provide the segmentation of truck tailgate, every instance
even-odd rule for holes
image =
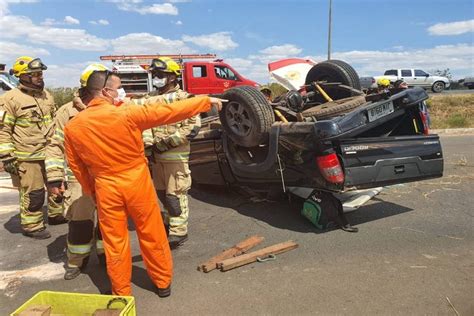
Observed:
[[[442,176],[443,172],[443,156],[440,141],[438,135],[431,135],[425,136],[422,135],[418,136],[388,137],[348,139],[340,140],[339,147],[339,154],[342,159],[343,166],[345,171],[345,186],[356,186],[361,188],[374,187],[433,178]]]

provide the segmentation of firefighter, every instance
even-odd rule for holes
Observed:
[[[165,210],[162,215],[169,233],[168,240],[172,250],[183,244],[188,238],[188,225],[189,209],[187,193],[191,186],[191,173],[189,167],[190,146],[189,141],[192,137],[196,136],[200,127],[200,117],[198,115],[173,124],[154,127],[151,131],[152,137],[153,160],[152,167],[153,180],[157,194]],[[152,61],[149,70],[152,74],[154,85],[157,89],[158,98],[151,97],[146,102],[153,102],[160,101],[166,103],[170,103],[188,98],[190,94],[180,89],[178,82],[181,72],[180,67],[172,58],[162,57]],[[145,145],[149,142],[145,131],[144,136]]]
[[[84,193],[93,197],[97,203],[100,229],[102,233],[107,264],[107,271],[111,281],[113,295],[131,295],[130,283],[132,267],[128,230],[127,215],[133,219],[137,232],[141,250],[148,274],[158,289],[157,294],[161,297],[169,296],[171,292],[172,266],[172,258],[155,192],[148,169],[141,137],[142,131],[161,124],[169,124],[210,110],[211,105],[221,106],[221,100],[214,98],[200,97],[179,101],[172,105],[155,104],[142,106],[131,105],[119,106],[125,96],[119,77],[115,73],[95,71],[89,77],[82,99],[87,107],[65,126],[65,145],[68,164],[82,186]]]
[[[96,245],[96,252],[100,263],[105,265],[105,257],[99,228],[94,231],[95,216],[95,204],[89,195],[83,195],[82,188],[70,169],[65,164],[64,139],[64,126],[81,111],[85,109],[85,106],[80,98],[76,96],[72,101],[62,106],[57,112],[53,124],[54,134],[49,139],[46,148],[46,158],[45,162],[48,184],[48,191],[55,195],[64,194],[64,202],[66,218],[69,220],[69,227],[67,239],[67,261],[65,267],[65,272],[64,279],[69,280],[76,278],[87,265],[94,241]],[[90,75],[95,71],[104,71],[108,68],[100,64],[90,64],[82,73],[80,79],[81,88],[79,91],[79,97],[85,86]]]
[[[22,56],[16,60],[11,71],[18,78],[20,83],[18,87],[9,91],[3,96],[4,102],[4,112],[0,133],[0,159],[3,163],[5,170],[11,174],[19,174],[20,186],[20,213],[22,230],[24,235],[36,239],[45,239],[51,236],[44,223],[42,209],[45,197],[45,146],[47,137],[56,108],[51,94],[44,89],[43,72],[47,68],[40,59],[26,56]],[[51,226],[68,222],[63,215],[62,203],[59,196],[48,195],[48,222]]]

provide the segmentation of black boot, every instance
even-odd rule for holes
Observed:
[[[81,269],[78,267],[69,267],[66,263],[64,278],[66,280],[70,280],[74,279],[81,274]]]
[[[184,244],[184,242],[188,240],[188,236],[187,234],[183,236],[170,235],[168,238],[169,244],[171,249],[175,249],[183,244]]]
[[[43,227],[43,228],[40,229],[32,232],[23,232],[23,235],[28,237],[40,240],[43,239],[47,239],[51,237],[51,236],[50,232]]]
[[[345,224],[340,226],[342,230],[346,231],[347,232],[351,232],[355,233],[359,231],[360,230],[356,227],[354,227],[349,224]]]
[[[161,298],[167,297],[170,296],[171,292],[171,285],[170,285],[166,288],[157,288],[157,295]]]
[[[57,215],[59,216],[52,217],[48,217],[48,221],[49,225],[58,225],[63,224],[68,222],[68,220],[62,215]]]
[[[89,261],[89,257],[87,257],[83,259],[81,267],[70,267],[66,262],[65,266],[65,270],[64,279],[66,280],[70,280],[74,279],[81,274],[81,273],[86,267]]]

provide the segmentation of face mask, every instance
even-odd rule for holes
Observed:
[[[126,93],[124,89],[122,88],[121,88],[117,90],[118,95],[115,99],[114,97],[114,102],[115,102],[119,103],[124,101],[126,97]]]
[[[121,105],[125,99],[126,95],[126,93],[124,89],[122,88],[120,88],[116,90],[118,95],[114,98],[112,98],[108,92],[106,92],[106,93],[108,97],[113,99],[113,100],[112,103],[117,106]]]
[[[154,77],[153,80],[153,85],[158,88],[160,88],[164,87],[167,83],[167,79],[166,77],[159,79],[161,78]]]

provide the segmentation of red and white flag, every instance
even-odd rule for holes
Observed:
[[[305,83],[306,76],[309,71],[316,63],[315,61],[309,59],[295,58],[289,58],[269,63],[268,67],[271,77],[283,86],[289,90],[299,90]]]

